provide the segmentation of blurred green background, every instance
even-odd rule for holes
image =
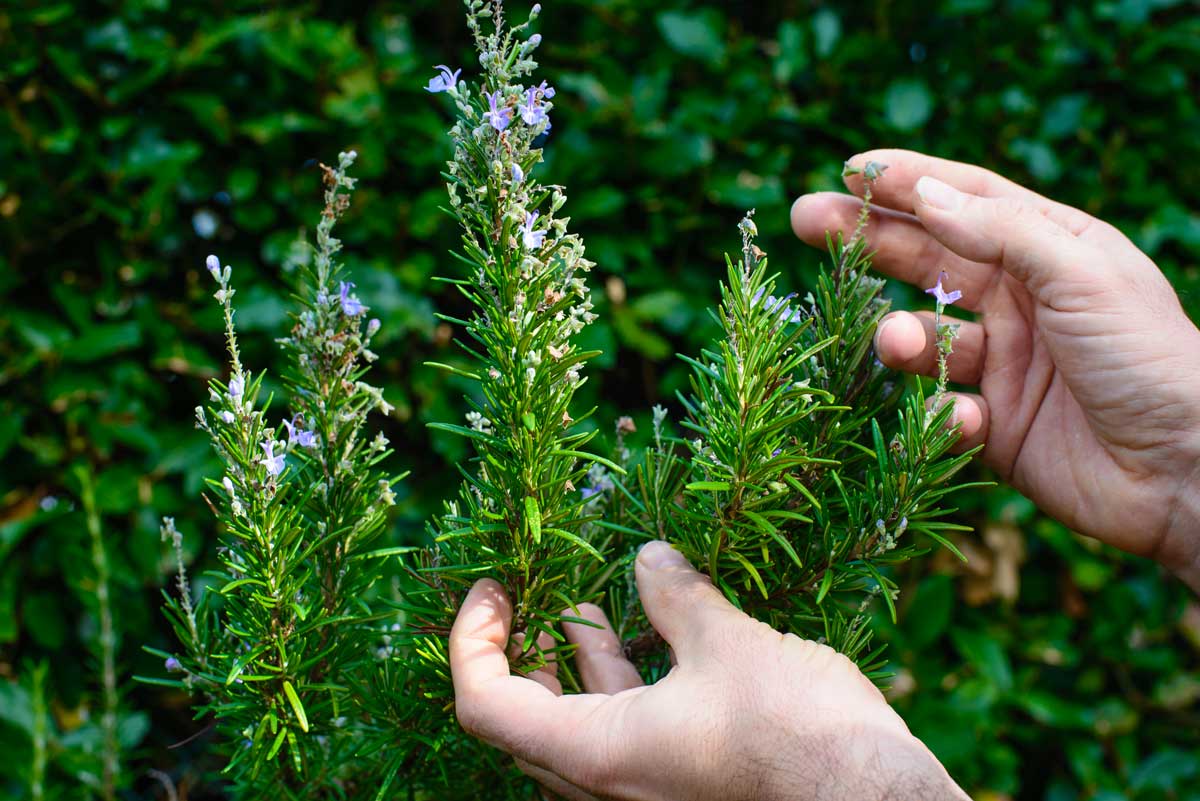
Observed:
[[[131,680],[163,671],[141,646],[171,647],[158,606],[171,563],[157,531],[160,515],[175,515],[197,573],[214,549],[214,525],[199,495],[203,478],[218,473],[191,415],[221,365],[220,323],[202,260],[211,251],[233,265],[246,356],[256,368],[279,364],[272,337],[284,328],[295,238],[315,221],[320,197],[315,163],[355,147],[361,186],[341,233],[361,296],[384,321],[375,376],[397,408],[384,428],[410,469],[393,536],[410,541],[448,493],[463,442],[425,430],[424,423],[460,416],[462,386],[421,362],[454,359],[450,330],[432,317],[457,303],[431,276],[453,271],[454,225],[440,212],[447,105],[421,90],[437,62],[473,69],[460,6],[451,0],[359,3],[142,0],[16,2],[0,8],[0,755],[0,794],[24,798],[40,741],[49,764],[46,797],[91,795],[102,774],[95,576],[76,468],[92,476],[113,591],[120,696],[121,797],[166,799],[168,779],[182,797],[221,797],[204,733],[181,695]],[[765,249],[798,289],[818,257],[791,237],[788,204],[801,192],[839,187],[842,160],[866,147],[900,146],[985,165],[1115,223],[1160,263],[1196,317],[1200,311],[1200,13],[1186,0],[859,2],[548,2],[541,20],[543,75],[559,88],[543,178],[568,187],[569,211],[599,266],[592,277],[600,319],[587,336],[606,353],[593,364],[580,406],[598,402],[604,425],[627,412],[645,425],[650,404],[670,399],[685,377],[674,352],[695,352],[713,333],[706,314],[743,209],[756,206]],[[962,498],[959,517],[979,529],[962,540],[967,566],[937,555],[905,568],[899,626],[880,620],[894,663],[893,702],[961,784],[979,799],[1200,799],[1200,604],[1160,568],[1084,540],[1044,517],[1016,493],[999,487]],[[921,304],[919,292],[894,286],[897,303]],[[34,666],[48,668],[38,691]]]

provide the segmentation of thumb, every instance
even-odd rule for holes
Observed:
[[[985,197],[965,193],[935,178],[924,176],[917,181],[914,209],[923,226],[948,249],[971,261],[997,264],[1023,284],[1043,303],[1058,306],[1055,300],[1079,295],[1080,289],[1094,288],[1107,271],[1108,259],[1091,244],[1080,239],[1029,204],[1013,197]]]
[[[682,554],[664,541],[653,541],[643,546],[637,557],[635,569],[639,595],[650,623],[673,649],[680,664],[703,658],[712,642],[712,634],[744,616],[713,585],[708,576],[696,571]]]

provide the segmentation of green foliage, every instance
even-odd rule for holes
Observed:
[[[74,465],[92,472],[110,574],[120,690],[121,786],[130,797],[162,797],[152,766],[198,795],[216,795],[211,736],[191,720],[178,691],[128,682],[132,673],[163,676],[161,662],[139,646],[172,647],[158,610],[159,588],[175,570],[170,545],[160,545],[158,514],[175,515],[199,589],[216,541],[208,510],[193,499],[219,467],[187,416],[221,365],[220,319],[199,260],[215,248],[237,267],[244,356],[280,376],[285,361],[271,340],[285,326],[297,228],[320,210],[311,160],[353,146],[364,185],[347,220],[345,264],[386,326],[377,338],[375,377],[396,409],[381,425],[414,475],[397,487],[398,514],[388,544],[410,543],[459,481],[448,465],[468,453],[469,443],[423,425],[457,418],[468,381],[419,366],[426,361],[463,365],[432,309],[463,317],[464,300],[428,280],[454,271],[442,258],[457,242],[441,215],[444,117],[421,91],[432,63],[468,61],[458,6],[426,0],[394,4],[304,4],[263,11],[262,3],[176,1],[8,4],[0,13],[0,292],[0,457],[0,672],[17,680],[0,682],[0,793],[25,797],[38,752],[46,756],[46,797],[78,796],[81,781],[101,776],[103,696],[91,550]],[[572,210],[596,267],[595,321],[581,336],[581,349],[601,349],[576,400],[603,422],[687,391],[690,369],[671,354],[697,354],[720,334],[709,315],[724,237],[744,209],[755,206],[763,244],[789,287],[812,287],[791,265],[813,263],[787,230],[787,205],[797,192],[838,187],[837,163],[866,146],[897,145],[982,164],[1115,223],[1157,260],[1195,315],[1200,314],[1200,149],[1196,75],[1200,25],[1186,2],[949,0],[933,3],[767,2],[748,9],[726,3],[613,0],[546,15],[540,69],[559,89],[561,121],[545,151],[545,169],[573,189]],[[1080,541],[1007,489],[960,494],[960,520],[981,532],[957,542],[972,561],[922,560],[887,572],[902,588],[895,627],[880,609],[898,708],[969,791],[1027,798],[1187,798],[1197,784],[1194,707],[1200,682],[1200,643],[1192,598],[1154,566]],[[640,412],[627,439],[635,451],[650,441],[651,415]],[[899,305],[916,304],[920,295],[895,285],[887,293]],[[926,122],[905,130],[923,101],[930,105]],[[1018,563],[1020,583],[1001,580]],[[972,649],[976,631],[993,645]]]
[[[884,281],[870,276],[863,232],[868,220],[869,192],[857,227],[848,240],[831,242],[832,266],[819,272],[816,290],[800,302],[774,295],[777,277],[768,272],[766,255],[752,242],[757,229],[749,215],[742,221],[743,249],[737,264],[727,260],[728,277],[716,315],[724,330],[716,348],[685,360],[693,367],[692,394],[685,398],[688,457],[682,459],[661,443],[662,414],[656,415],[656,443],[647,455],[654,465],[638,472],[634,518],[648,534],[662,533],[696,564],[706,567],[715,584],[739,607],[775,628],[827,643],[853,660],[870,676],[881,676],[881,649],[873,650],[866,612],[873,597],[880,595],[894,619],[897,585],[882,572],[921,553],[914,533],[945,543],[943,533],[963,527],[938,520],[951,480],[971,455],[947,456],[956,436],[946,429],[950,408],[927,414],[920,391],[907,399],[873,354],[870,340],[888,305],[881,297]],[[875,180],[885,167],[870,163],[868,182]]]

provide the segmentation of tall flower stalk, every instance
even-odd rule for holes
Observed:
[[[534,144],[549,131],[554,88],[530,78],[536,65],[531,57],[540,38],[524,34],[539,9],[523,24],[509,28],[504,23],[502,3],[467,0],[468,20],[484,69],[478,84],[445,81],[439,88],[452,98],[459,115],[450,133],[455,151],[445,174],[452,213],[462,229],[461,274],[442,279],[455,285],[471,309],[465,317],[441,316],[461,329],[469,366],[438,365],[475,383],[462,424],[436,423],[433,427],[468,437],[476,451],[459,494],[430,528],[434,542],[418,571],[437,600],[420,613],[429,632],[444,636],[461,593],[486,570],[504,583],[514,599],[515,630],[524,632],[529,665],[541,663],[536,633],[553,631],[560,620],[559,610],[576,601],[581,560],[601,561],[603,556],[584,531],[589,518],[579,489],[590,464],[606,461],[583,450],[593,434],[581,428],[572,412],[572,396],[584,382],[583,367],[594,354],[578,347],[576,337],[595,317],[585,278],[590,268],[581,239],[568,231],[562,188],[541,184],[536,175],[542,152]]]

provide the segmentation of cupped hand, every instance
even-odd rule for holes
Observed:
[[[982,459],[1045,511],[1072,528],[1131,552],[1159,559],[1200,592],[1200,331],[1190,322],[1172,288],[1155,264],[1115,228],[1081,211],[1050,200],[986,170],[907,151],[881,149],[854,156],[850,165],[861,168],[873,160],[889,166],[873,186],[873,216],[866,233],[877,270],[925,289],[946,272],[945,289],[963,291],[960,307],[979,314],[979,321],[962,322],[948,365],[952,381],[979,386],[979,394],[955,393],[954,419],[964,435],[963,448],[983,443]],[[937,360],[932,313],[895,312],[882,321],[875,337],[878,356],[888,367],[935,375]],[[792,227],[804,242],[824,248],[826,231],[852,231],[861,201],[835,192],[802,196],[792,208]],[[865,189],[860,175],[847,178],[849,189],[860,197]]]
[[[523,769],[553,792],[570,799],[689,799],[721,801],[791,799],[966,799],[931,753],[913,737],[879,692],[848,659],[825,646],[780,633],[738,611],[684,557],[664,542],[652,542],[641,550],[636,565],[637,584],[649,621],[671,647],[676,663],[666,678],[645,687],[599,607],[584,604],[564,614],[580,615],[597,625],[564,622],[564,635],[577,646],[574,659],[587,694],[563,695],[553,664],[527,676],[512,675],[506,653],[512,617],[510,601],[498,583],[484,579],[474,586],[461,608],[449,639],[457,718],[467,731],[515,756]]]

